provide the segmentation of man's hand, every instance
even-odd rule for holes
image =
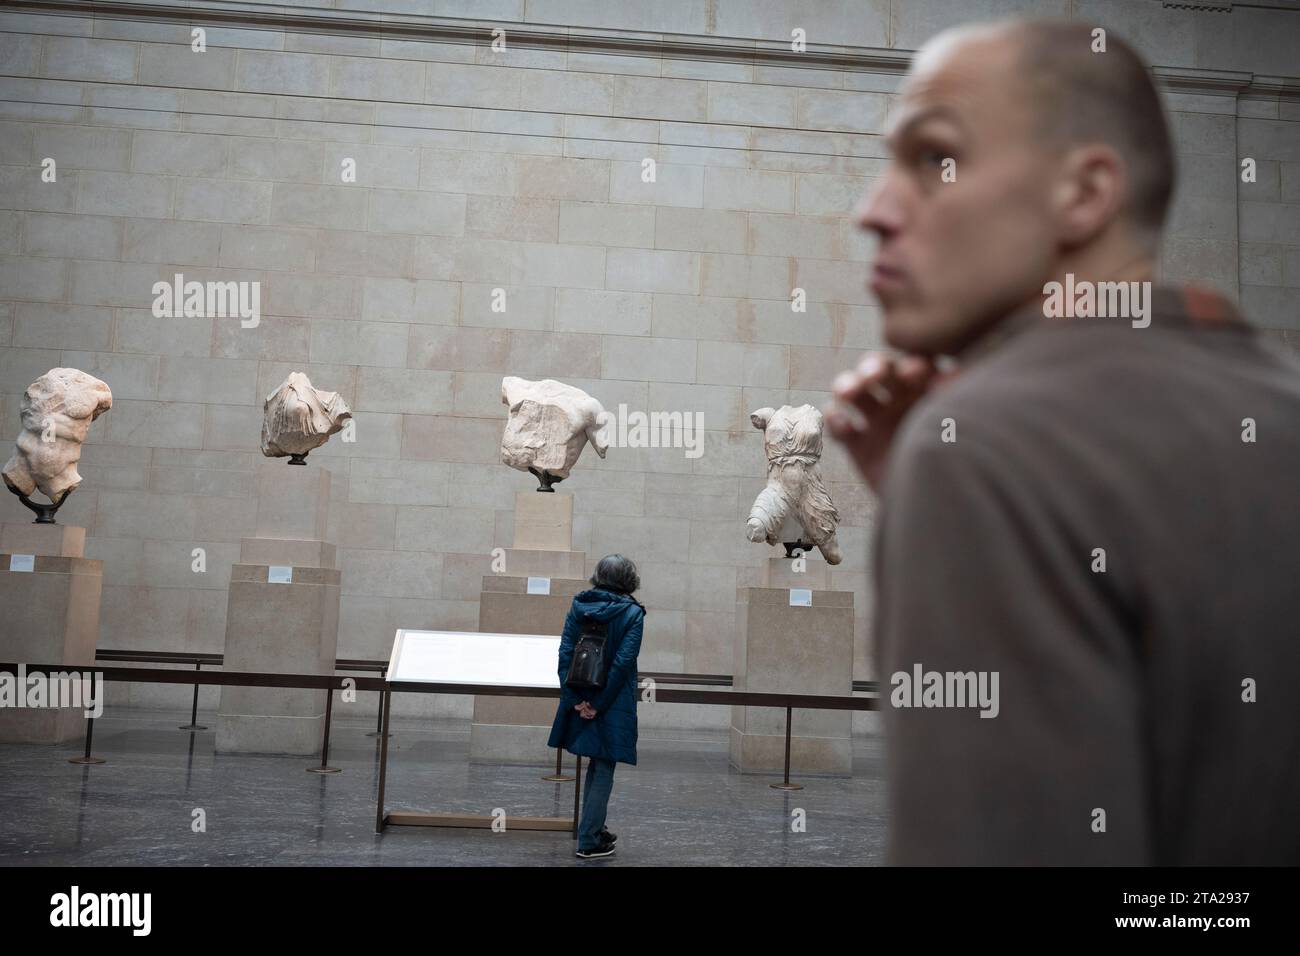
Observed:
[[[930,358],[912,355],[895,358],[883,353],[870,353],[853,369],[839,374],[832,386],[833,401],[823,409],[824,420],[833,437],[845,445],[861,473],[874,490],[879,491],[887,455],[895,433],[908,411],[942,376]]]
[[[575,705],[574,709],[577,710],[584,719],[594,719],[597,713],[595,709],[591,706],[589,702],[584,701]]]

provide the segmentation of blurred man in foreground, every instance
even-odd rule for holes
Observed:
[[[875,631],[891,810],[891,863],[1083,864],[1300,863],[1300,586],[1300,510],[1292,500],[1300,465],[1300,367],[1263,343],[1227,300],[1208,290],[1155,285],[1158,244],[1175,177],[1169,131],[1156,91],[1139,58],[1121,41],[1081,23],[1021,22],[950,30],[917,54],[887,134],[893,160],[857,212],[860,225],[880,239],[870,283],[882,306],[886,339],[901,355],[872,357],[837,380],[825,421],[882,499],[875,556]]]

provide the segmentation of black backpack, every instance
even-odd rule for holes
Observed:
[[[608,662],[606,658],[606,648],[607,632],[606,623],[584,614],[581,632],[575,644],[573,655],[565,684],[570,689],[577,691],[600,691],[604,686],[607,678]]]

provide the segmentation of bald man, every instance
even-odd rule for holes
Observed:
[[[855,214],[879,242],[869,284],[881,304],[890,356],[874,355],[837,379],[825,422],[881,497],[875,554],[874,632],[890,801],[889,861],[904,864],[1239,864],[1300,862],[1300,516],[1292,498],[1300,466],[1300,365],[1274,352],[1216,292],[1155,283],[1159,239],[1175,176],[1166,119],[1148,73],[1130,47],[1081,23],[1020,22],[949,31],[921,49],[902,88],[886,139],[892,159]]]

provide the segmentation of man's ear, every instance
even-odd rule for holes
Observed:
[[[763,407],[751,413],[750,420],[755,428],[761,430],[765,430],[772,417],[776,413],[774,409],[770,407]]]
[[[1052,199],[1061,243],[1069,249],[1086,245],[1104,232],[1122,213],[1130,191],[1128,171],[1124,160],[1113,147],[1100,143],[1092,143],[1070,149],[1063,160],[1063,165]]]

